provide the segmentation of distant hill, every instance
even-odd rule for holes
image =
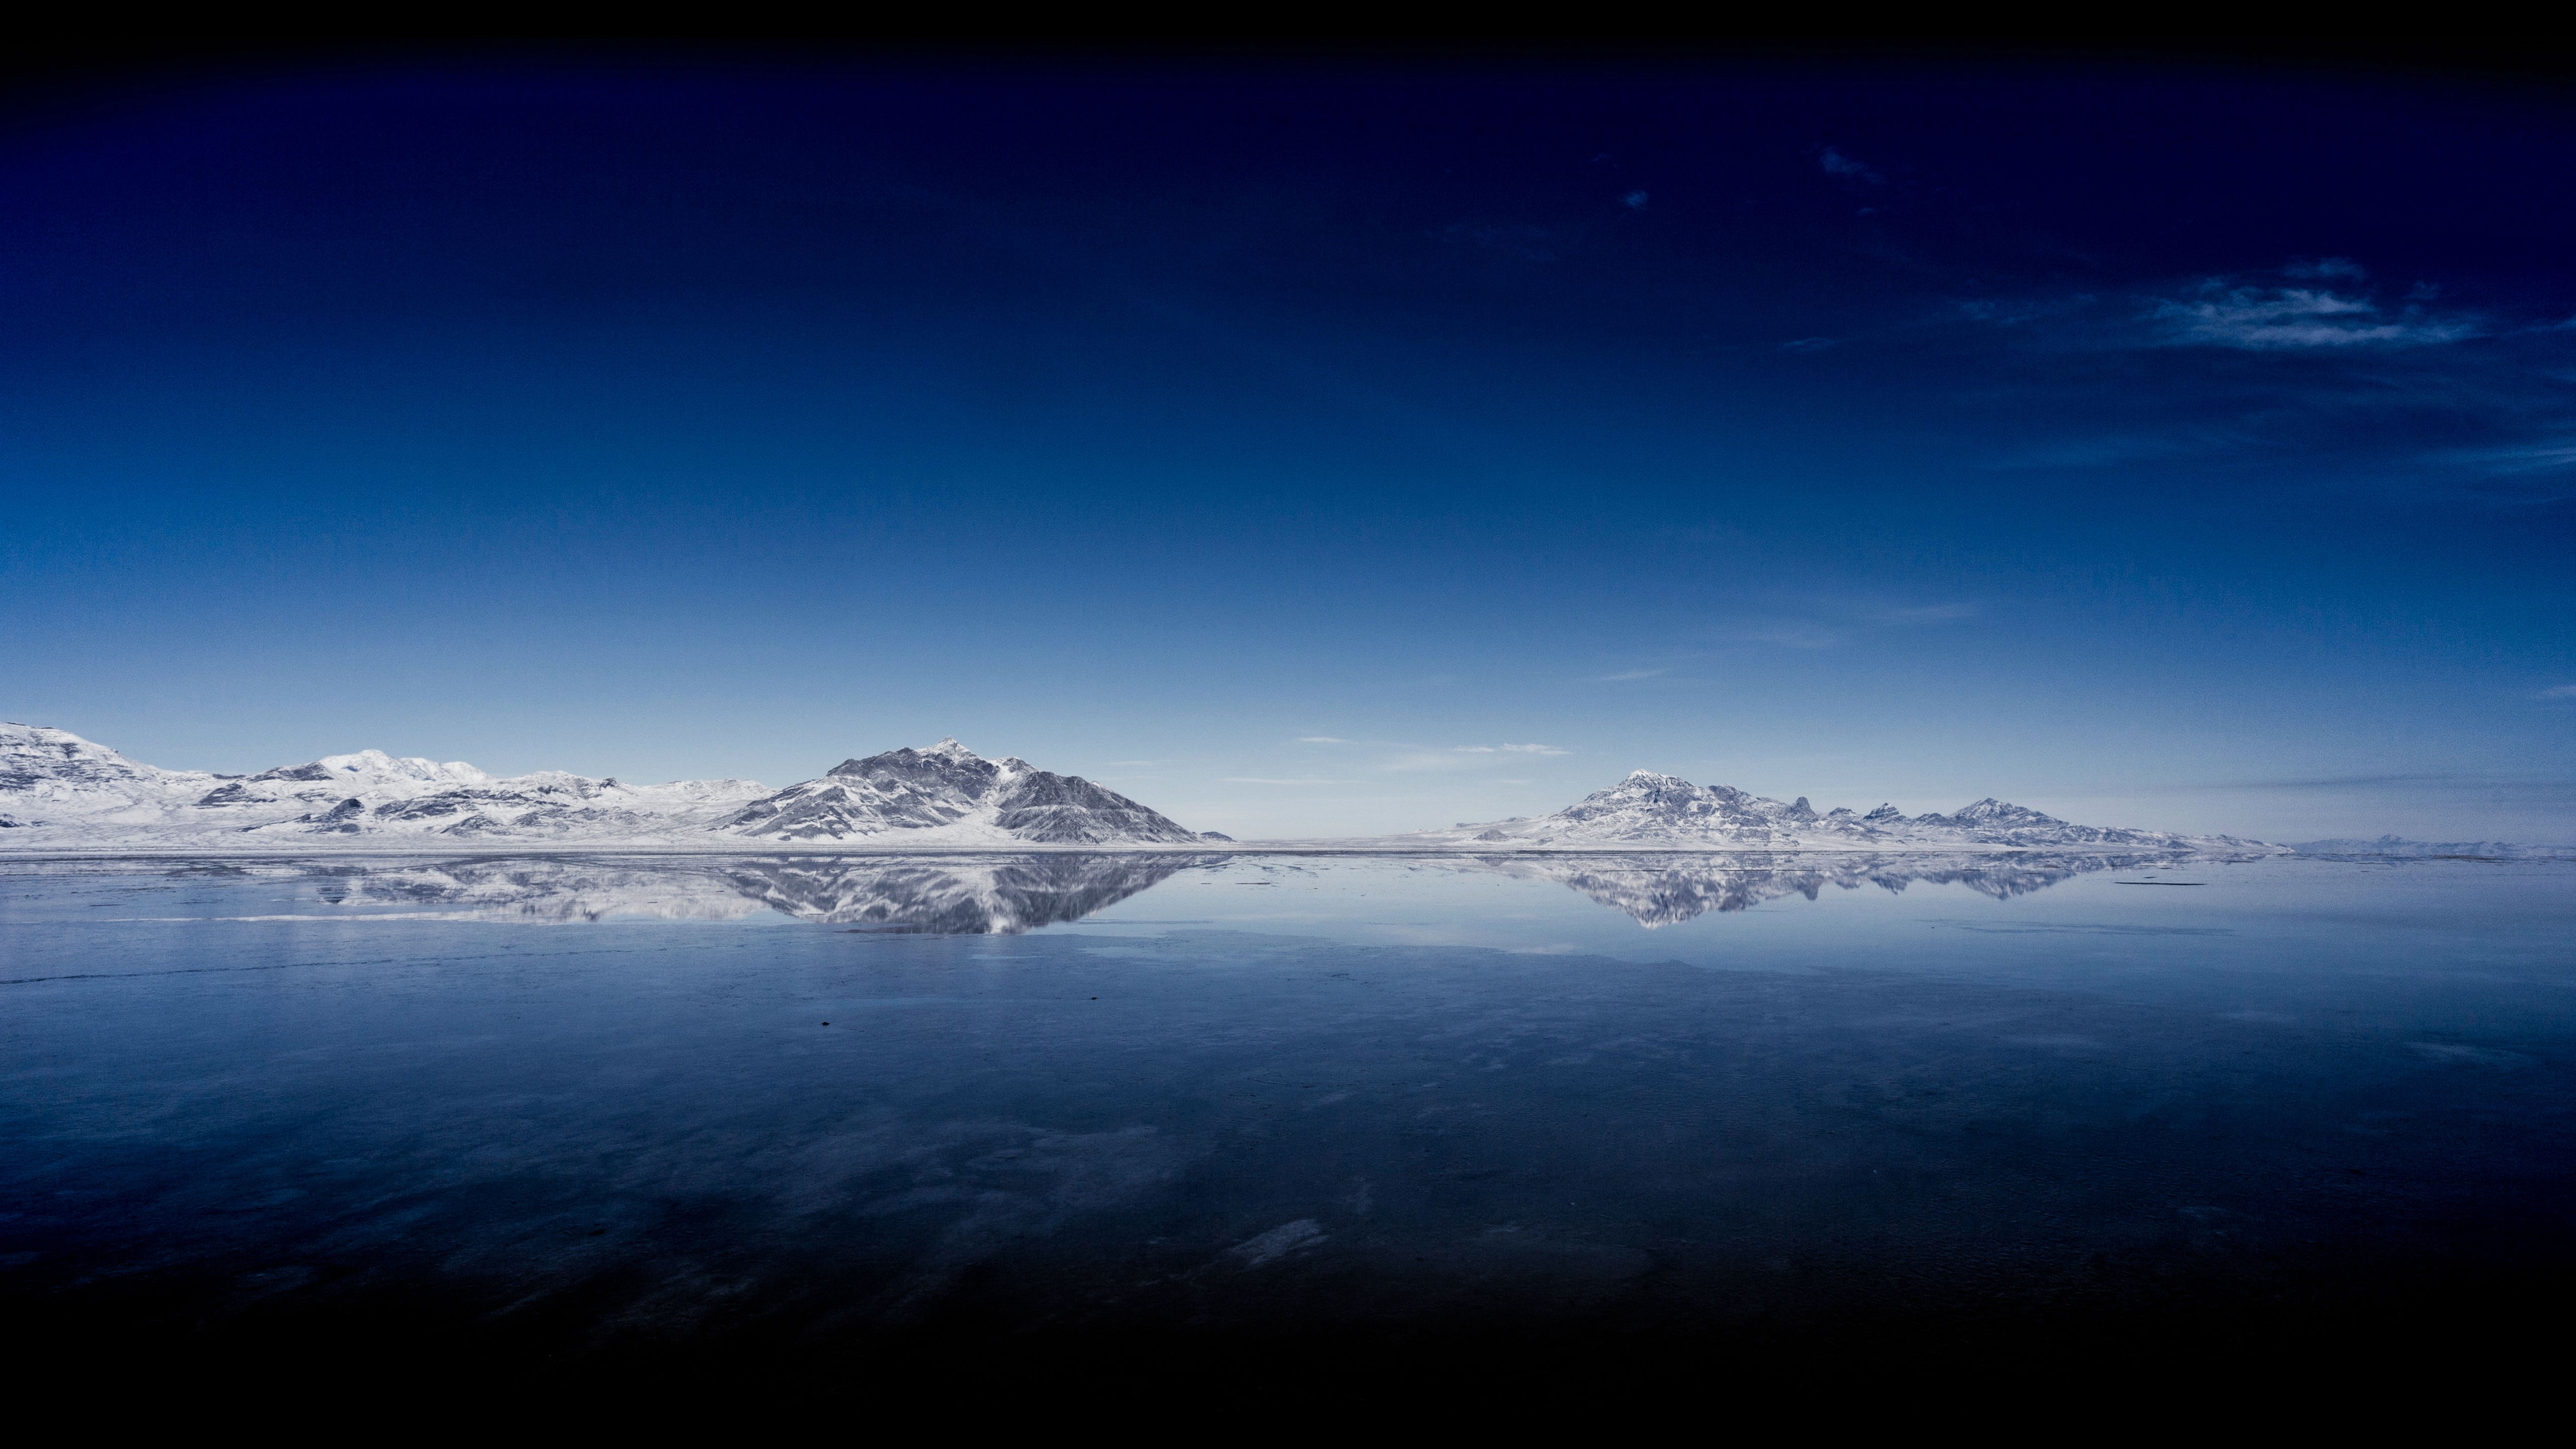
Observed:
[[[1727,786],[1702,786],[1678,777],[1639,770],[1618,783],[1550,815],[1452,827],[1397,838],[1414,842],[1491,849],[1555,848],[1834,850],[1972,845],[2013,847],[2279,853],[2285,848],[2230,836],[2201,836],[2068,823],[2035,810],[1987,797],[1950,814],[1905,815],[1889,804],[1861,814],[1845,807],[1819,813],[1804,796],[1786,804]]]

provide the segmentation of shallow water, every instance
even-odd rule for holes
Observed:
[[[2542,861],[1765,860],[1050,857],[943,859],[7,862],[0,870],[0,1288],[13,1312],[195,1344],[394,1318],[571,1362],[615,1354],[1078,1334],[1329,1335],[1836,1333],[1853,1324],[1943,1325],[2025,1313],[2193,1326],[2284,1303],[2340,1313],[2384,1288],[2418,1307],[2576,1261],[2576,864]]]

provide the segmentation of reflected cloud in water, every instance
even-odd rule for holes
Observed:
[[[1189,870],[1220,871],[1255,858],[1242,855],[1088,854],[1055,852],[996,856],[691,858],[529,857],[303,866],[325,903],[364,908],[407,907],[441,916],[538,922],[594,921],[614,917],[733,921],[771,911],[814,923],[888,933],[1008,934],[1077,921]],[[1916,884],[1957,885],[1997,900],[2026,895],[2086,873],[2174,864],[2172,856],[1960,853],[1943,855],[1652,854],[1411,858],[1443,869],[1558,884],[1654,928],[1796,895],[1815,901],[1827,887],[1901,892]]]

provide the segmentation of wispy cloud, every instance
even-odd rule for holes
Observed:
[[[1819,650],[1839,647],[1863,635],[1893,628],[1910,628],[1978,617],[1983,606],[1973,601],[1954,601],[1917,605],[1901,605],[1863,599],[1819,599],[1806,603],[1807,613],[1736,620],[1722,629],[1722,635],[1738,642],[1766,644],[1784,648]]]
[[[1817,621],[1801,620],[1778,620],[1738,626],[1731,636],[1743,642],[1770,644],[1785,648],[1806,649],[1823,649],[1835,647],[1847,641],[1849,634],[1847,630]]]
[[[2482,466],[2496,474],[2518,474],[2562,471],[2576,467],[2576,443],[2553,441],[2504,448],[2459,451],[2446,455],[2452,460]]]
[[[2214,346],[2256,351],[2384,346],[2427,346],[2479,336],[2486,330],[2477,320],[2463,315],[2436,316],[2413,302],[2391,313],[2368,295],[2335,291],[2325,286],[2261,286],[2212,277],[2185,295],[2154,300],[2147,314],[2165,345]]]
[[[1360,782],[1349,780],[1309,777],[1293,778],[1248,777],[1224,777],[1228,783],[1286,787],[1352,785]]]
[[[2545,700],[2576,699],[2576,683],[2548,688],[2540,691],[2537,697]]]
[[[2533,507],[2576,500],[2576,443],[2563,438],[2548,438],[2525,443],[2487,448],[2442,450],[2424,456],[2446,480],[2431,491],[2443,499],[2503,508]]]
[[[1830,349],[1838,345],[1838,339],[1818,336],[1790,340],[1781,344],[1781,350],[1802,353],[1811,353]]]
[[[1818,158],[1820,166],[1825,173],[1842,179],[1876,184],[1884,182],[1884,177],[1875,169],[1845,153],[1835,146],[1828,145],[1819,149]]]
[[[2420,283],[2395,296],[2371,284],[2367,270],[2347,257],[2292,261],[2267,273],[2225,274],[2186,279],[2130,295],[2125,306],[2092,291],[1963,300],[1955,304],[1962,315],[1979,324],[2017,329],[2049,344],[2083,350],[2196,347],[2258,352],[2372,351],[2432,346],[2492,335],[2499,330],[2494,320],[2474,312],[2431,308],[2441,289]]]
[[[1628,682],[1664,676],[1672,672],[1670,668],[1652,668],[1626,671],[1594,677],[1592,682]]]
[[[1351,742],[1343,738],[1319,735],[1298,737],[1297,742],[1312,744],[1345,744]]]
[[[1564,756],[1571,752],[1550,744],[1512,744],[1455,746],[1445,750],[1422,750],[1395,755],[1381,762],[1380,768],[1390,771],[1423,772],[1441,772],[1492,768],[1536,757]]]

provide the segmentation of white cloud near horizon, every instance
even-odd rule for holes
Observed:
[[[1315,744],[1343,744],[1351,742],[1343,738],[1326,736],[1304,736],[1298,737],[1297,742]]]

